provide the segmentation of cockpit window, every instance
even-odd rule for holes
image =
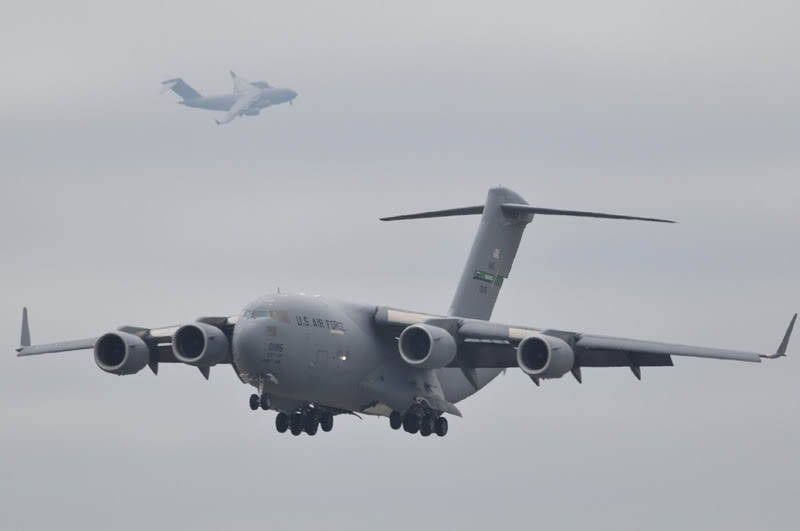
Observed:
[[[252,312],[251,318],[256,319],[261,319],[269,317],[271,312],[261,309],[257,309]]]

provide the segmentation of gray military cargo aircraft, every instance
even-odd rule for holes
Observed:
[[[507,368],[518,368],[536,384],[570,374],[581,383],[583,368],[626,367],[640,380],[642,367],[673,366],[672,355],[753,362],[784,356],[797,315],[792,319],[780,345],[773,354],[677,345],[489,322],[498,294],[509,274],[525,227],[537,214],[661,222],[668,220],[533,207],[511,190],[499,187],[490,189],[484,205],[384,218],[383,221],[481,214],[481,221],[448,314],[441,315],[354,303],[313,296],[274,294],[254,300],[237,315],[199,318],[185,325],[156,328],[124,327],[94,338],[31,346],[27,309],[23,311],[20,356],[93,349],[98,368],[115,375],[133,375],[147,366],[156,374],[161,363],[180,363],[197,367],[207,380],[212,366],[230,365],[242,382],[258,390],[249,397],[250,409],[277,410],[276,427],[279,432],[316,434],[319,429],[331,431],[335,415],[360,413],[388,417],[391,428],[412,433],[445,435],[449,429],[446,415],[462,416],[455,404],[482,389]]]
[[[286,88],[275,88],[262,81],[250,82],[230,71],[235,91],[231,94],[203,96],[191,87],[180,78],[175,78],[162,82],[162,93],[170,89],[184,99],[178,103],[189,107],[228,112],[222,119],[215,122],[220,125],[228,123],[239,115],[254,116],[259,114],[261,110],[272,105],[284,103],[291,103],[298,96],[296,91]]]

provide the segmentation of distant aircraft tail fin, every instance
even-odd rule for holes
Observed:
[[[168,80],[162,82],[162,93],[171,90],[183,98],[183,100],[189,100],[202,97],[201,94],[191,87],[180,78],[176,78]]]
[[[453,316],[486,320],[490,318],[504,280],[508,277],[526,225],[533,220],[534,215],[548,215],[649,221],[675,223],[668,220],[591,212],[541,208],[529,205],[522,197],[507,188],[497,187],[490,189],[484,205],[381,218],[386,221],[470,215],[481,215],[481,220],[448,314]]]

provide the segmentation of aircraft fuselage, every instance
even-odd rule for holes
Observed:
[[[190,107],[199,108],[208,110],[229,111],[240,95],[235,94],[229,94],[202,96],[183,100],[177,103]],[[255,106],[262,108],[273,105],[289,102],[295,98],[297,94],[293,91],[289,89],[278,88],[260,89],[261,94]]]
[[[275,404],[313,403],[344,410],[388,415],[391,409],[407,408],[417,395],[425,394],[426,383],[419,370],[409,366],[398,356],[397,340],[377,333],[374,322],[376,307],[301,295],[271,295],[254,301],[245,308],[234,328],[233,349],[234,366],[242,380],[270,396]],[[460,401],[477,391],[456,367],[435,370],[446,400],[453,403]],[[478,376],[480,388],[492,380],[501,370],[481,369]]]

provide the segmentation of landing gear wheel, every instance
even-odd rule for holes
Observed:
[[[312,436],[316,434],[319,426],[319,422],[317,414],[313,412],[305,414],[304,423],[304,430],[308,435]]]
[[[421,419],[420,430],[420,434],[424,437],[428,437],[434,432],[435,428],[435,421],[433,417],[429,416],[426,416]]]
[[[399,430],[403,425],[403,414],[397,411],[393,411],[390,415],[389,419],[390,421],[390,427],[394,430]]]
[[[289,419],[287,413],[280,412],[276,417],[275,422],[277,431],[280,433],[285,433],[289,426]]]
[[[303,417],[300,413],[296,413],[291,415],[289,424],[292,435],[299,436],[303,432],[304,426]]]
[[[443,437],[447,434],[448,430],[448,423],[447,419],[443,417],[436,418],[435,427],[435,432],[439,437]]]
[[[259,400],[259,404],[261,408],[261,409],[265,410],[269,409],[271,405],[271,401],[267,395],[262,395]]]
[[[328,412],[322,414],[320,421],[320,425],[321,429],[325,432],[330,432],[333,427],[334,418],[332,414]]]
[[[413,434],[418,433],[420,425],[420,421],[419,417],[415,414],[406,414],[406,415],[403,421],[403,427],[406,432]]]
[[[314,422],[314,423],[305,427],[305,431],[309,436],[313,436],[317,433],[318,429],[319,426],[317,422]]]
[[[250,408],[255,411],[259,408],[260,404],[259,396],[253,393],[250,397],[249,402]]]

